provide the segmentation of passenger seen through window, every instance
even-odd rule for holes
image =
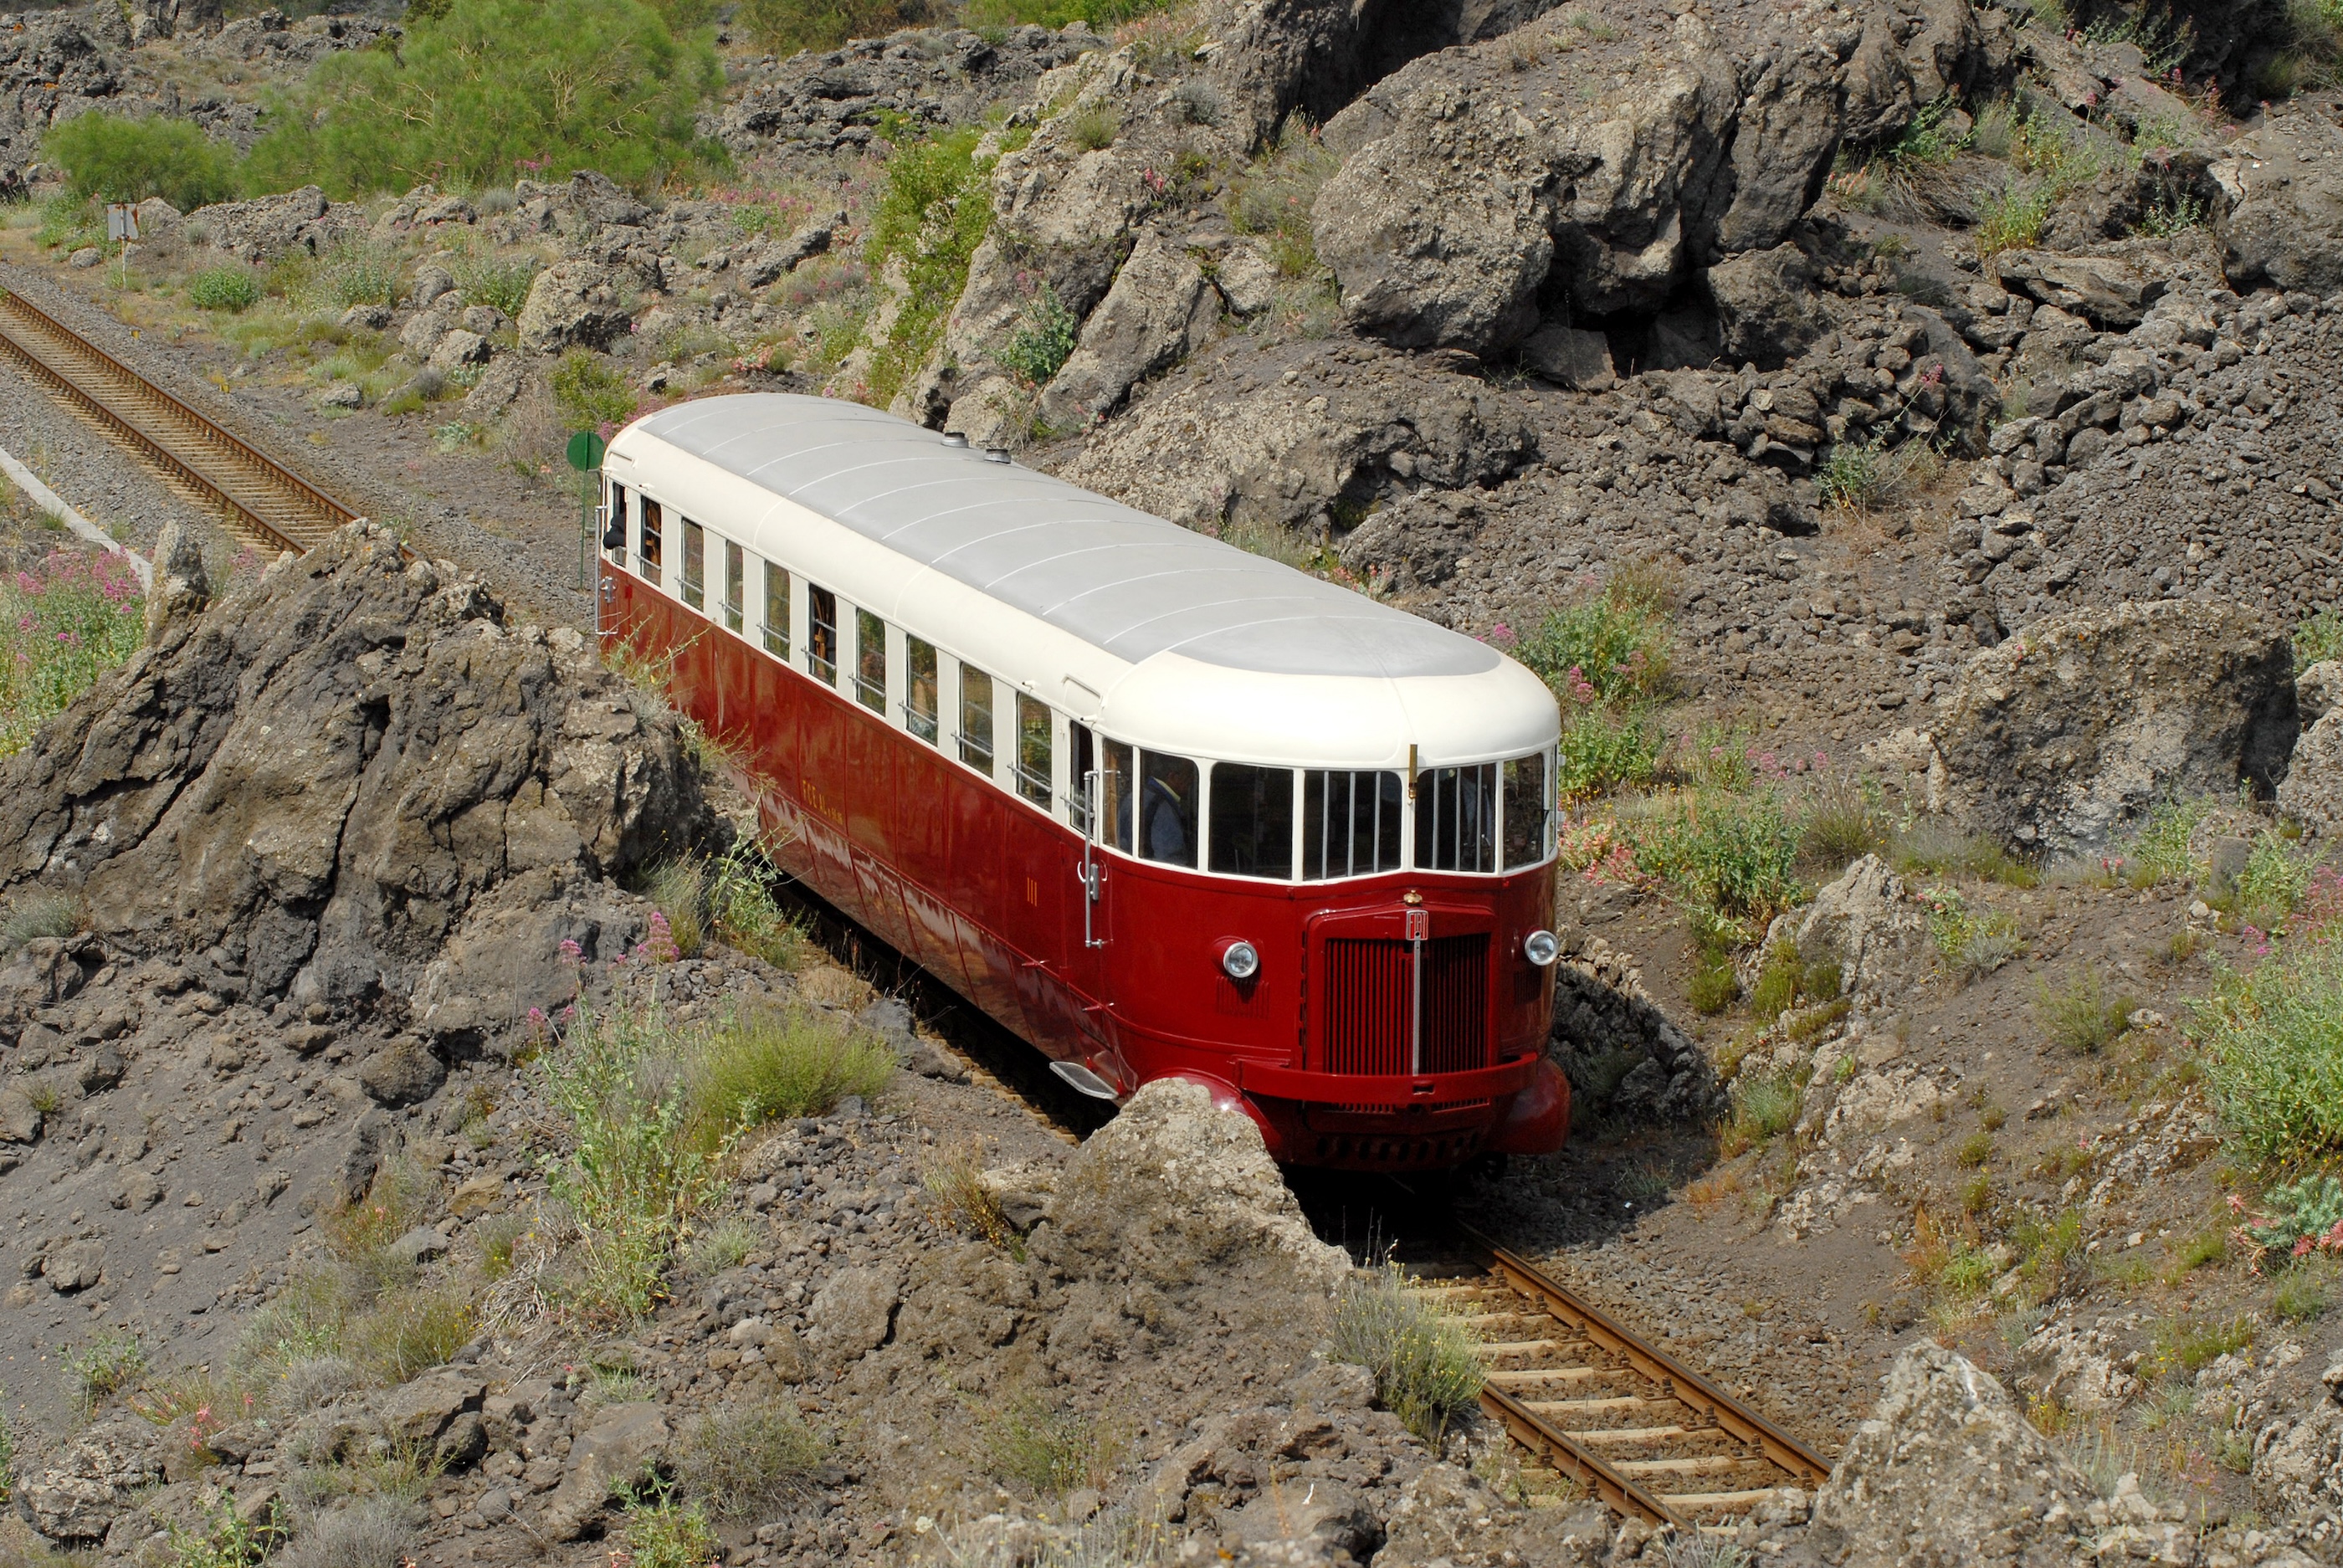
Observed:
[[[639,545],[637,560],[638,575],[657,585],[662,578],[662,512],[659,503],[646,497],[640,499]]]
[[[1138,807],[1140,823],[1139,853],[1145,859],[1169,864],[1191,867],[1196,866],[1199,779],[1197,765],[1188,759],[1149,752],[1141,752]]]
[[[806,651],[808,668],[817,679],[836,686],[839,647],[837,599],[834,591],[809,585],[809,639]]]

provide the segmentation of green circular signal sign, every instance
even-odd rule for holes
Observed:
[[[581,472],[590,472],[600,466],[607,448],[607,442],[593,431],[578,431],[571,436],[566,448],[567,460],[573,468]]]

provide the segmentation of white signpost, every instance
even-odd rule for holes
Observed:
[[[137,241],[139,234],[136,205],[127,203],[109,203],[106,207],[108,241],[121,242],[121,286],[126,289],[127,244]]]

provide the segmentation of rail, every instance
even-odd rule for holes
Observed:
[[[136,451],[208,498],[259,542],[299,553],[359,514],[268,457],[11,289],[0,289],[0,353],[58,393]]]
[[[1540,1464],[1584,1485],[1619,1513],[1687,1530],[1755,1507],[1787,1485],[1809,1490],[1830,1474],[1829,1461],[1707,1379],[1585,1302],[1533,1264],[1468,1227],[1459,1225],[1457,1237],[1487,1270],[1480,1278],[1417,1287],[1481,1337],[1481,1354],[1491,1366],[1480,1402]]]

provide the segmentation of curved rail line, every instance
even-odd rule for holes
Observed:
[[[1830,1474],[1830,1462],[1704,1378],[1585,1302],[1521,1257],[1460,1225],[1459,1241],[1487,1270],[1483,1275],[1426,1279],[1415,1288],[1473,1332],[1489,1370],[1481,1404],[1542,1467],[1586,1486],[1615,1512],[1688,1531],[1748,1512],[1785,1486],[1810,1491]]]
[[[0,290],[0,353],[55,390],[134,450],[215,501],[236,525],[271,547],[302,552],[359,514],[230,432],[12,290]]]

